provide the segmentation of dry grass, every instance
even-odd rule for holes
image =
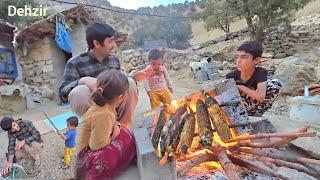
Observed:
[[[320,13],[320,0],[314,0],[311,2],[302,9],[298,11],[297,10],[296,17],[306,16],[317,13]]]

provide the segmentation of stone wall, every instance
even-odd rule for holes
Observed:
[[[87,51],[86,33],[86,26],[83,24],[81,23],[79,24],[74,25],[70,28],[72,28],[71,37],[72,35],[72,52],[73,56],[78,55]]]
[[[278,59],[279,58],[283,58],[294,55],[295,53],[294,44],[298,41],[294,38],[289,36],[290,34],[290,28],[285,25],[286,24],[282,24],[277,27],[273,27],[268,29],[269,33],[267,33],[266,38],[264,43],[266,52],[271,54],[271,57]]]
[[[169,49],[165,49],[164,52],[164,65],[169,69],[176,71],[183,68],[183,67],[187,67],[191,61],[199,61],[201,60],[201,56],[191,51],[191,52],[181,50]],[[135,49],[137,50],[131,50],[130,53],[124,54],[123,53],[120,59],[123,61],[124,65],[124,71],[129,74],[135,71],[140,70],[141,70],[146,67],[148,60],[147,61],[148,52],[146,52],[140,49]]]
[[[57,84],[56,79],[56,75],[54,70],[55,68],[53,64],[51,47],[52,49],[52,39],[47,37],[43,39],[29,44],[28,45],[27,50],[27,54],[25,57],[22,49],[19,49],[16,51],[19,58],[19,62],[21,66],[22,70],[23,82],[28,85],[40,88],[45,88],[53,91],[50,94],[52,95],[54,89],[56,89]],[[31,94],[35,94],[43,98],[43,92],[35,90],[36,91]],[[53,52],[56,53],[58,52]]]

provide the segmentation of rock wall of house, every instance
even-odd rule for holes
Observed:
[[[64,69],[65,71],[66,59],[65,54],[59,49],[54,40],[50,40],[49,43],[50,45],[51,59],[53,70],[47,73],[52,74],[50,73],[54,73],[55,81],[55,82],[49,85],[55,89],[53,89],[55,94],[57,95],[58,93],[58,89],[63,79]]]
[[[72,28],[71,37],[72,35],[72,52],[73,56],[78,55],[82,53],[87,51],[86,34],[86,26],[83,24],[82,23],[74,25],[70,28]]]
[[[54,71],[54,65],[52,59],[52,53],[50,50],[51,46],[49,42],[53,40],[49,38],[45,38],[36,42],[28,44],[27,50],[27,54],[25,57],[23,50],[19,49],[16,51],[19,58],[19,62],[21,66],[22,70],[23,80],[24,83],[30,86],[35,87],[32,93],[41,97],[48,97],[53,98],[53,91],[56,86],[56,75]]]

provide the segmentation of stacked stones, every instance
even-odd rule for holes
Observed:
[[[58,86],[56,77],[56,73],[54,71],[53,63],[50,49],[51,49],[49,40],[46,38],[37,43],[33,43],[29,45],[27,54],[24,57],[24,53],[21,49],[16,51],[19,58],[19,63],[21,67],[23,76],[23,82],[31,87],[35,88],[40,90],[33,93],[43,97],[43,93],[40,89],[46,88],[47,89],[51,89],[51,91],[55,90]],[[50,96],[54,93],[50,92]]]
[[[141,70],[146,67],[147,57],[147,53],[142,50],[132,50],[131,52],[125,53],[122,54],[124,63],[125,63],[125,72],[129,74],[133,71]]]
[[[165,49],[164,51],[164,55],[163,59],[164,61],[164,65],[167,69],[171,69],[175,71],[177,71],[186,67],[187,67],[190,61],[200,61],[201,57],[201,56],[193,52],[190,52],[181,50],[169,49]],[[133,50],[128,51],[130,50],[123,51],[121,60],[122,59],[125,65],[124,66],[124,71],[128,74],[130,74],[143,69],[146,67],[148,60],[147,61],[148,52],[146,52],[140,49],[131,49]]]
[[[36,45],[36,47],[29,47],[30,51],[29,50],[27,56],[18,56],[20,57],[19,62],[21,66],[23,74],[24,82],[25,83],[31,86],[34,86],[39,87],[46,84],[46,85],[50,85],[54,86],[56,84],[55,79],[55,75],[51,57],[51,52],[47,50],[51,48],[50,47],[49,42],[43,40],[43,42],[37,44],[33,44],[31,45]],[[23,53],[20,51],[18,51],[18,53]]]
[[[274,59],[284,58],[295,54],[294,44],[298,41],[296,39],[288,36],[289,32],[290,32],[289,27],[288,29],[284,22],[277,27],[270,28],[268,31],[270,32],[266,35],[265,43],[264,41],[265,48],[269,54],[270,53]]]

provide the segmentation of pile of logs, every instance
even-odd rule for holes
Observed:
[[[274,171],[275,166],[281,166],[293,169],[307,174],[316,178],[320,177],[320,171],[316,167],[320,168],[320,160],[314,159],[287,156],[269,153],[260,148],[272,148],[285,145],[300,137],[312,137],[316,136],[316,132],[308,132],[309,125],[306,125],[294,133],[284,133],[246,134],[238,136],[233,127],[238,127],[243,125],[233,125],[228,122],[228,118],[224,112],[219,106],[216,100],[207,93],[197,100],[186,97],[184,102],[174,111],[168,106],[162,108],[156,117],[157,121],[152,136],[152,143],[155,149],[156,154],[160,159],[160,164],[164,164],[168,161],[173,160],[184,163],[176,169],[180,176],[185,175],[190,169],[202,163],[215,161],[220,163],[221,171],[230,179],[241,179],[241,175],[246,171],[251,170],[259,173],[284,179],[290,179],[282,174]],[[269,138],[273,140],[267,142],[252,142],[253,139]],[[259,165],[254,161],[259,161],[266,166]]]

